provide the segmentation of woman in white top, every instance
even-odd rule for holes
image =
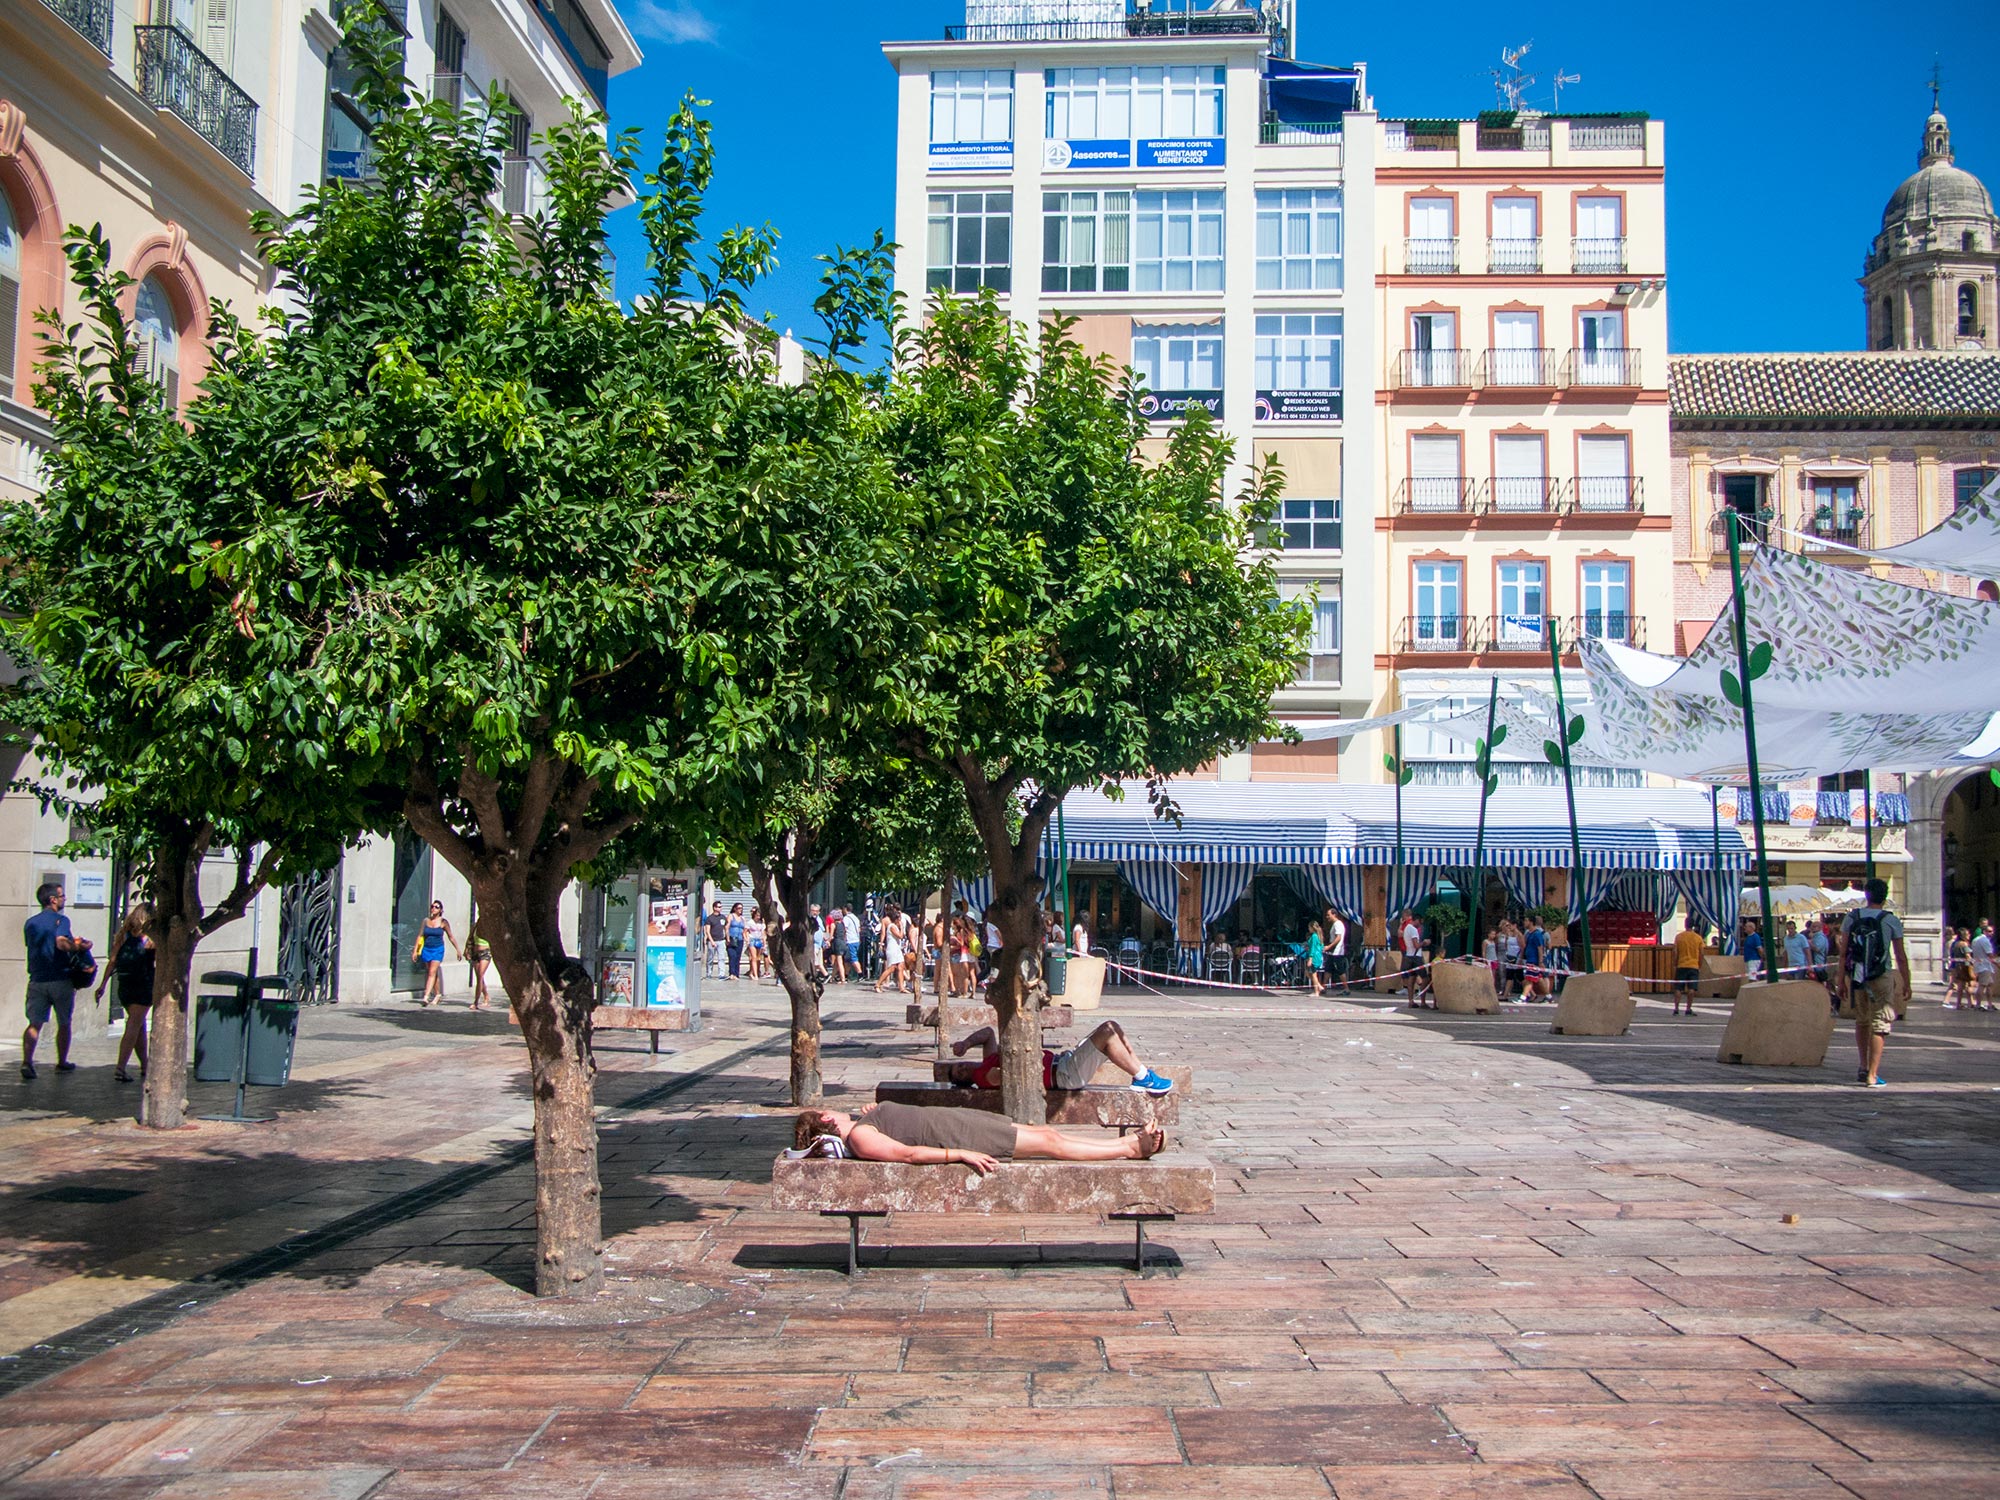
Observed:
[[[763,917],[761,906],[753,906],[745,926],[745,942],[750,961],[750,973],[753,981],[760,980],[767,976],[770,966],[767,945],[767,925]]]
[[[891,902],[886,907],[880,933],[883,959],[883,971],[874,989],[880,994],[893,979],[896,991],[902,992],[906,960],[910,935],[908,922],[897,903]]]

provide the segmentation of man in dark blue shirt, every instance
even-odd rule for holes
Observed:
[[[38,889],[39,912],[25,922],[23,930],[27,953],[26,1028],[23,1034],[22,1079],[35,1079],[34,1057],[41,1029],[53,1013],[57,1020],[57,1072],[73,1071],[75,1065],[68,1060],[72,1036],[72,1016],[75,990],[71,977],[72,954],[90,947],[88,940],[74,939],[68,918],[62,912],[67,897],[62,884],[47,882]]]

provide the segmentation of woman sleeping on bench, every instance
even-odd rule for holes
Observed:
[[[926,1107],[882,1103],[852,1115],[830,1110],[806,1110],[795,1120],[795,1147],[805,1151],[819,1137],[836,1136],[855,1159],[922,1164],[953,1163],[969,1166],[981,1175],[993,1171],[999,1160],[1039,1158],[1072,1161],[1105,1161],[1149,1158],[1164,1147],[1163,1131],[1144,1131],[1112,1141],[1071,1137],[1052,1127],[1016,1124],[990,1111],[960,1108]]]

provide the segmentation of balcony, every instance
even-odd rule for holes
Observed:
[[[1290,121],[1275,119],[1267,119],[1262,122],[1260,130],[1260,143],[1265,144],[1326,146],[1339,147],[1343,142],[1342,121]]]
[[[1552,349],[1488,349],[1484,359],[1485,384],[1488,388],[1505,387],[1548,389],[1554,387],[1556,363]]]
[[[1474,627],[1477,622],[1463,615],[1428,614],[1405,617],[1397,642],[1398,651],[1406,653],[1467,653],[1476,649]]]
[[[1503,614],[1487,619],[1485,649],[1496,653],[1547,656],[1552,638],[1560,639],[1560,621],[1552,617],[1530,614],[1523,615]]]
[[[1310,654],[1305,657],[1292,685],[1300,687],[1315,686],[1338,686],[1342,680],[1342,658],[1339,652]]]
[[[1805,518],[1800,529],[1813,541],[1838,547],[1853,548],[1862,545],[1866,534],[1866,515],[1857,509],[1838,515],[1828,509]]]
[[[1574,482],[1573,513],[1606,514],[1636,514],[1643,511],[1643,480],[1636,476],[1579,476]]]
[[[1572,650],[1576,641],[1586,638],[1643,649],[1646,642],[1643,617],[1621,612],[1591,611],[1568,620],[1568,637]]]
[[[1595,349],[1571,349],[1568,355],[1568,382],[1571,386],[1625,389],[1636,389],[1641,385],[1639,351],[1633,349],[1600,347]]]
[[[174,113],[247,176],[254,176],[257,104],[177,26],[144,25],[136,27],[136,78],[141,95],[153,106]]]
[[[1405,240],[1405,272],[1409,274],[1455,274],[1458,269],[1458,242],[1456,238],[1412,238]]]
[[[1497,151],[1520,150],[1545,151],[1551,148],[1551,134],[1549,124],[1545,118],[1520,122],[1510,126],[1479,124],[1476,134],[1476,146],[1479,151]]]
[[[1754,516],[1726,507],[1711,517],[1709,528],[1712,554],[1726,555],[1729,549],[1729,523],[1732,513],[1741,520],[1740,543],[1743,548],[1753,547],[1765,541],[1765,523],[1769,517],[1767,512]]]
[[[1491,480],[1489,510],[1495,513],[1516,514],[1553,513],[1561,508],[1561,482],[1547,476],[1503,476]]]
[[[1571,271],[1577,274],[1610,273],[1622,274],[1627,271],[1626,241],[1623,236],[1609,238],[1573,238],[1571,242]]]
[[[946,41],[993,42],[1121,40],[1132,38],[1247,35],[1269,34],[1282,40],[1284,30],[1275,18],[1268,21],[1255,9],[1237,7],[1231,0],[1126,0],[1124,18],[1085,20],[1055,19],[1000,23],[978,22],[945,27]]]
[[[1645,146],[1645,120],[1617,121],[1591,121],[1572,119],[1569,125],[1569,146],[1575,151],[1643,150]]]
[[[43,0],[49,9],[108,58],[112,52],[114,17],[113,0]]]
[[[500,199],[501,212],[510,216],[531,216],[546,207],[545,181],[539,163],[531,158],[503,157]]]
[[[1432,150],[1455,151],[1459,144],[1458,122],[1454,120],[1394,120],[1383,122],[1386,149],[1392,151],[1423,151]]]
[[[1477,482],[1461,476],[1405,478],[1399,488],[1396,507],[1399,513],[1408,515],[1469,513],[1473,510],[1478,491]]]
[[[1476,385],[1475,361],[1470,351],[1455,349],[1403,350],[1398,353],[1395,381],[1398,388],[1438,389],[1470,389]]]
[[[1496,238],[1488,241],[1487,266],[1489,273],[1539,273],[1542,268],[1541,244],[1539,238]]]
[[[431,74],[431,98],[435,101],[447,104],[455,113],[463,110],[468,92],[477,92],[469,89],[469,81],[464,73],[457,72]]]

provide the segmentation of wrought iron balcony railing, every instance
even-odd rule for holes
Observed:
[[[1498,513],[1552,513],[1560,509],[1562,494],[1561,481],[1547,476],[1498,476],[1491,481],[1489,489],[1491,511]]]
[[[1569,143],[1572,150],[1586,151],[1607,150],[1643,150],[1645,143],[1645,121],[1594,121],[1571,120],[1569,128]]]
[[[149,104],[177,115],[246,175],[254,176],[257,104],[176,25],[144,25],[136,27],[136,74],[140,92]]]
[[[109,58],[112,52],[114,17],[113,0],[43,0],[49,9]]]
[[[462,72],[440,72],[431,74],[431,96],[433,100],[445,103],[454,111],[463,110],[468,90],[468,79]]]
[[[1864,538],[1866,522],[1863,513],[1850,511],[1843,515],[1814,513],[1804,519],[1802,529],[1807,536],[1815,540],[1850,547],[1858,547]]]
[[[1571,270],[1576,273],[1623,273],[1627,271],[1626,239],[1622,236],[1607,238],[1573,238],[1571,246]]]
[[[1645,645],[1644,618],[1634,614],[1609,611],[1589,611],[1568,620],[1568,641],[1573,645],[1575,641],[1586,638],[1641,648]]]
[[[1487,268],[1490,273],[1539,273],[1542,263],[1540,238],[1492,238],[1487,244]]]
[[[1477,481],[1461,476],[1405,478],[1399,489],[1397,510],[1404,514],[1437,514],[1470,513],[1474,508],[1478,493]]]
[[[1458,269],[1458,242],[1456,238],[1408,237],[1405,243],[1405,272],[1412,274],[1454,274]]]
[[[1547,655],[1552,635],[1560,639],[1560,621],[1553,617],[1533,614],[1503,614],[1490,617],[1486,623],[1485,649],[1496,653]]]
[[[1726,555],[1729,545],[1729,526],[1732,513],[1738,515],[1741,522],[1740,541],[1744,548],[1753,547],[1765,541],[1767,513],[1754,516],[1724,507],[1711,517],[1709,528],[1712,553]]]
[[[1637,476],[1595,476],[1579,476],[1574,482],[1573,511],[1587,513],[1636,513],[1643,510],[1643,480]]]
[[[1552,388],[1555,382],[1556,363],[1553,351],[1545,349],[1508,348],[1487,350],[1485,358],[1485,386],[1492,387]]]
[[[1398,640],[1398,650],[1407,653],[1464,653],[1476,650],[1476,621],[1462,614],[1424,614],[1405,617]]]
[[[1260,140],[1262,144],[1318,145],[1340,146],[1343,140],[1342,121],[1291,121],[1268,119],[1261,123]]]
[[[1640,386],[1639,350],[1601,347],[1594,349],[1571,349],[1568,356],[1568,382],[1571,386],[1631,389]]]
[[[1466,389],[1476,385],[1475,360],[1470,351],[1455,349],[1433,349],[1429,350],[1403,350],[1398,353],[1396,383],[1399,388]]]

